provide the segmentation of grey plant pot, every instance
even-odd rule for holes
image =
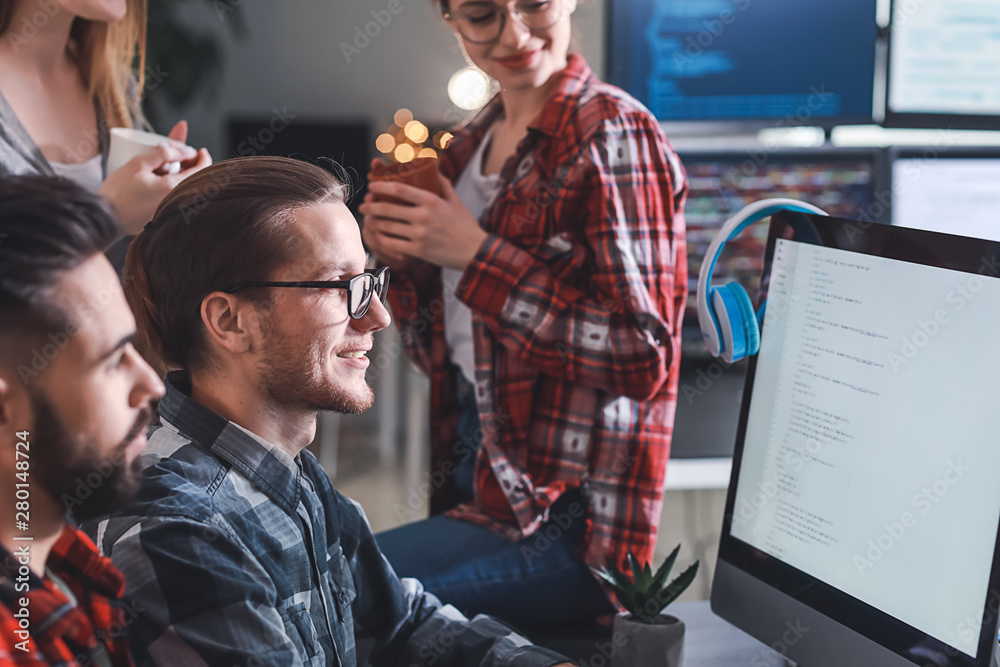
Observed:
[[[617,650],[611,660],[611,667],[680,667],[682,662],[685,627],[683,622],[675,617],[662,614],[656,617],[654,623],[648,624],[628,619],[626,613],[620,613],[614,618],[613,633],[613,642]]]

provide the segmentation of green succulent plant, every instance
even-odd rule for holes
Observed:
[[[695,579],[700,564],[697,560],[668,584],[667,580],[674,565],[681,545],[678,545],[654,574],[648,562],[642,567],[630,551],[627,555],[627,561],[631,571],[631,577],[620,569],[612,558],[608,558],[605,568],[594,569],[595,574],[610,585],[615,592],[620,602],[630,614],[629,619],[649,624],[661,613],[663,609],[683,593]]]

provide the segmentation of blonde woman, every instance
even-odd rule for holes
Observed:
[[[109,176],[106,171],[110,127],[141,127],[144,123],[139,106],[145,63],[146,0],[0,0],[0,173],[34,173],[63,175],[102,195],[114,205],[126,233],[134,234],[146,223],[165,194],[184,178],[212,163],[207,150],[196,151],[183,145],[187,134],[186,122],[177,123],[169,135],[178,142],[160,147],[148,155],[136,158]],[[182,171],[172,175],[166,173],[165,164],[182,160]]]

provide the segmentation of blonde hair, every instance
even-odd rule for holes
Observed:
[[[140,106],[141,94],[144,84],[146,37],[147,0],[127,0],[127,12],[124,18],[111,24],[76,18],[71,31],[71,45],[83,78],[91,95],[97,102],[109,127],[133,127],[133,119],[145,125]],[[16,0],[0,0],[0,37],[11,28]]]

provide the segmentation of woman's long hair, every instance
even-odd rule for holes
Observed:
[[[133,127],[133,119],[144,122],[140,107],[141,96],[144,84],[146,37],[147,0],[127,0],[127,12],[124,18],[111,24],[76,18],[71,30],[71,47],[90,93],[97,101],[109,127]],[[8,32],[22,30],[22,26],[12,25],[16,0],[0,0],[0,36],[6,37]],[[64,12],[60,2],[49,3]],[[40,6],[37,14],[48,16]]]

